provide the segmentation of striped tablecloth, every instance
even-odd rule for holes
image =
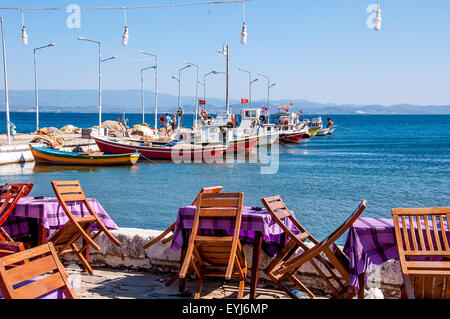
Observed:
[[[344,248],[344,253],[348,255],[350,260],[349,275],[350,273],[350,284],[359,290],[358,275],[366,273],[370,266],[379,265],[391,259],[398,259],[398,250],[395,237],[394,221],[393,218],[374,218],[366,217],[364,218],[359,218],[352,226],[349,230]],[[444,228],[446,230],[447,238],[450,238],[450,231],[449,226],[445,221]],[[430,233],[434,239],[434,231],[430,222]],[[422,229],[425,233],[425,226],[422,220]],[[417,232],[417,226],[414,221],[415,232]],[[409,229],[409,221],[406,224]],[[425,259],[416,259],[420,261]],[[402,229],[401,223],[399,228]],[[439,258],[436,260],[442,260]]]
[[[394,222],[392,218],[377,218],[365,217],[357,219],[348,232],[344,249],[344,253],[349,257],[350,263],[349,271],[350,277],[350,284],[359,290],[358,275],[366,273],[370,266],[379,265],[391,259],[398,259],[398,253],[394,231]]]
[[[244,207],[242,213],[242,219],[239,239],[243,242],[253,243],[255,236],[255,232],[261,232],[262,244],[262,249],[270,256],[275,255],[280,249],[281,238],[284,233],[283,229],[272,219],[270,213],[265,209],[257,210],[251,207]],[[196,206],[180,207],[174,231],[174,236],[171,248],[175,251],[179,249],[183,246],[184,240],[182,230],[188,228],[190,234],[190,229],[192,229]],[[199,227],[199,231],[203,235],[232,235],[234,228],[234,220],[222,218],[202,218]],[[299,232],[289,219],[284,218],[285,225],[295,233]]]
[[[39,224],[49,231],[62,227],[68,220],[68,218],[59,204],[57,199],[52,197],[37,198],[31,197],[26,197],[20,199],[11,214],[3,225],[4,230],[13,238],[19,236],[28,234],[30,230],[29,219],[34,219],[38,220]],[[117,225],[110,217],[96,199],[89,198],[88,201],[100,219],[108,229],[118,229]],[[89,212],[82,202],[67,203],[74,217],[82,217],[89,216]],[[95,229],[95,224],[92,229]]]

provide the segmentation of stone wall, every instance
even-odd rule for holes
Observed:
[[[143,249],[144,245],[159,235],[161,231],[139,229],[133,228],[123,228],[111,232],[121,243],[120,247],[115,246],[103,233],[96,241],[101,248],[100,251],[90,250],[90,262],[93,266],[119,268],[126,269],[135,269],[146,270],[158,273],[175,273],[179,268],[180,251],[171,251],[170,247],[171,243],[162,244],[160,241],[147,249]],[[391,260],[379,266],[374,267],[368,271],[368,283],[367,288],[380,288],[386,298],[398,298],[400,291],[399,289],[403,281],[398,261]],[[312,266],[307,264],[301,267],[297,277],[311,289],[318,293],[329,292],[323,280],[319,278],[316,271]],[[262,270],[267,266],[271,258],[261,251],[259,281],[262,284],[271,285],[271,282]],[[251,270],[252,249],[251,245],[244,244],[244,250],[249,266]],[[67,261],[77,261],[76,256],[68,254],[64,256]],[[249,270],[249,279],[251,274]]]

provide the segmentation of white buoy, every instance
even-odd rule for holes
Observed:
[[[241,38],[241,44],[246,44],[247,42],[247,32],[245,22],[242,27]]]

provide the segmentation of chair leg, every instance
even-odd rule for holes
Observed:
[[[237,298],[240,299],[242,299],[244,294],[245,283],[245,279],[242,279],[239,283],[239,289]]]
[[[311,299],[315,298],[315,296],[299,279],[294,275],[296,274],[291,274],[293,275],[289,276],[291,279],[293,281],[300,287],[302,291],[306,292]]]
[[[71,246],[74,252],[80,260],[87,271],[88,271],[92,276],[94,272],[89,263],[83,255],[83,254],[73,242],[71,245]]]
[[[198,279],[197,290],[195,294],[195,299],[200,299],[200,295],[202,290],[203,284],[203,279],[204,281],[203,277],[199,277]]]

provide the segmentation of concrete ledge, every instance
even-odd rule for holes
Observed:
[[[111,232],[121,243],[120,247],[115,246],[103,233],[95,240],[101,248],[100,251],[94,251],[91,247],[90,254],[90,263],[94,266],[127,269],[146,270],[158,273],[167,273],[176,272],[179,268],[180,251],[175,252],[170,249],[171,242],[162,245],[161,241],[152,246],[144,250],[143,246],[150,241],[160,235],[161,231],[130,228],[122,228]],[[403,282],[400,266],[398,261],[391,260],[381,265],[376,266],[368,271],[368,283],[367,288],[380,288],[386,298],[398,298],[400,293],[400,287]],[[312,290],[318,293],[330,293],[324,282],[318,275],[316,271],[309,263],[300,268],[298,275],[299,279]],[[262,270],[270,263],[271,258],[261,251],[259,279],[263,284],[271,284],[270,279],[266,276]],[[244,250],[249,266],[251,270],[252,246],[244,243]],[[66,261],[72,262],[77,261],[76,255],[68,254],[64,256]],[[302,253],[299,250],[297,254]]]

